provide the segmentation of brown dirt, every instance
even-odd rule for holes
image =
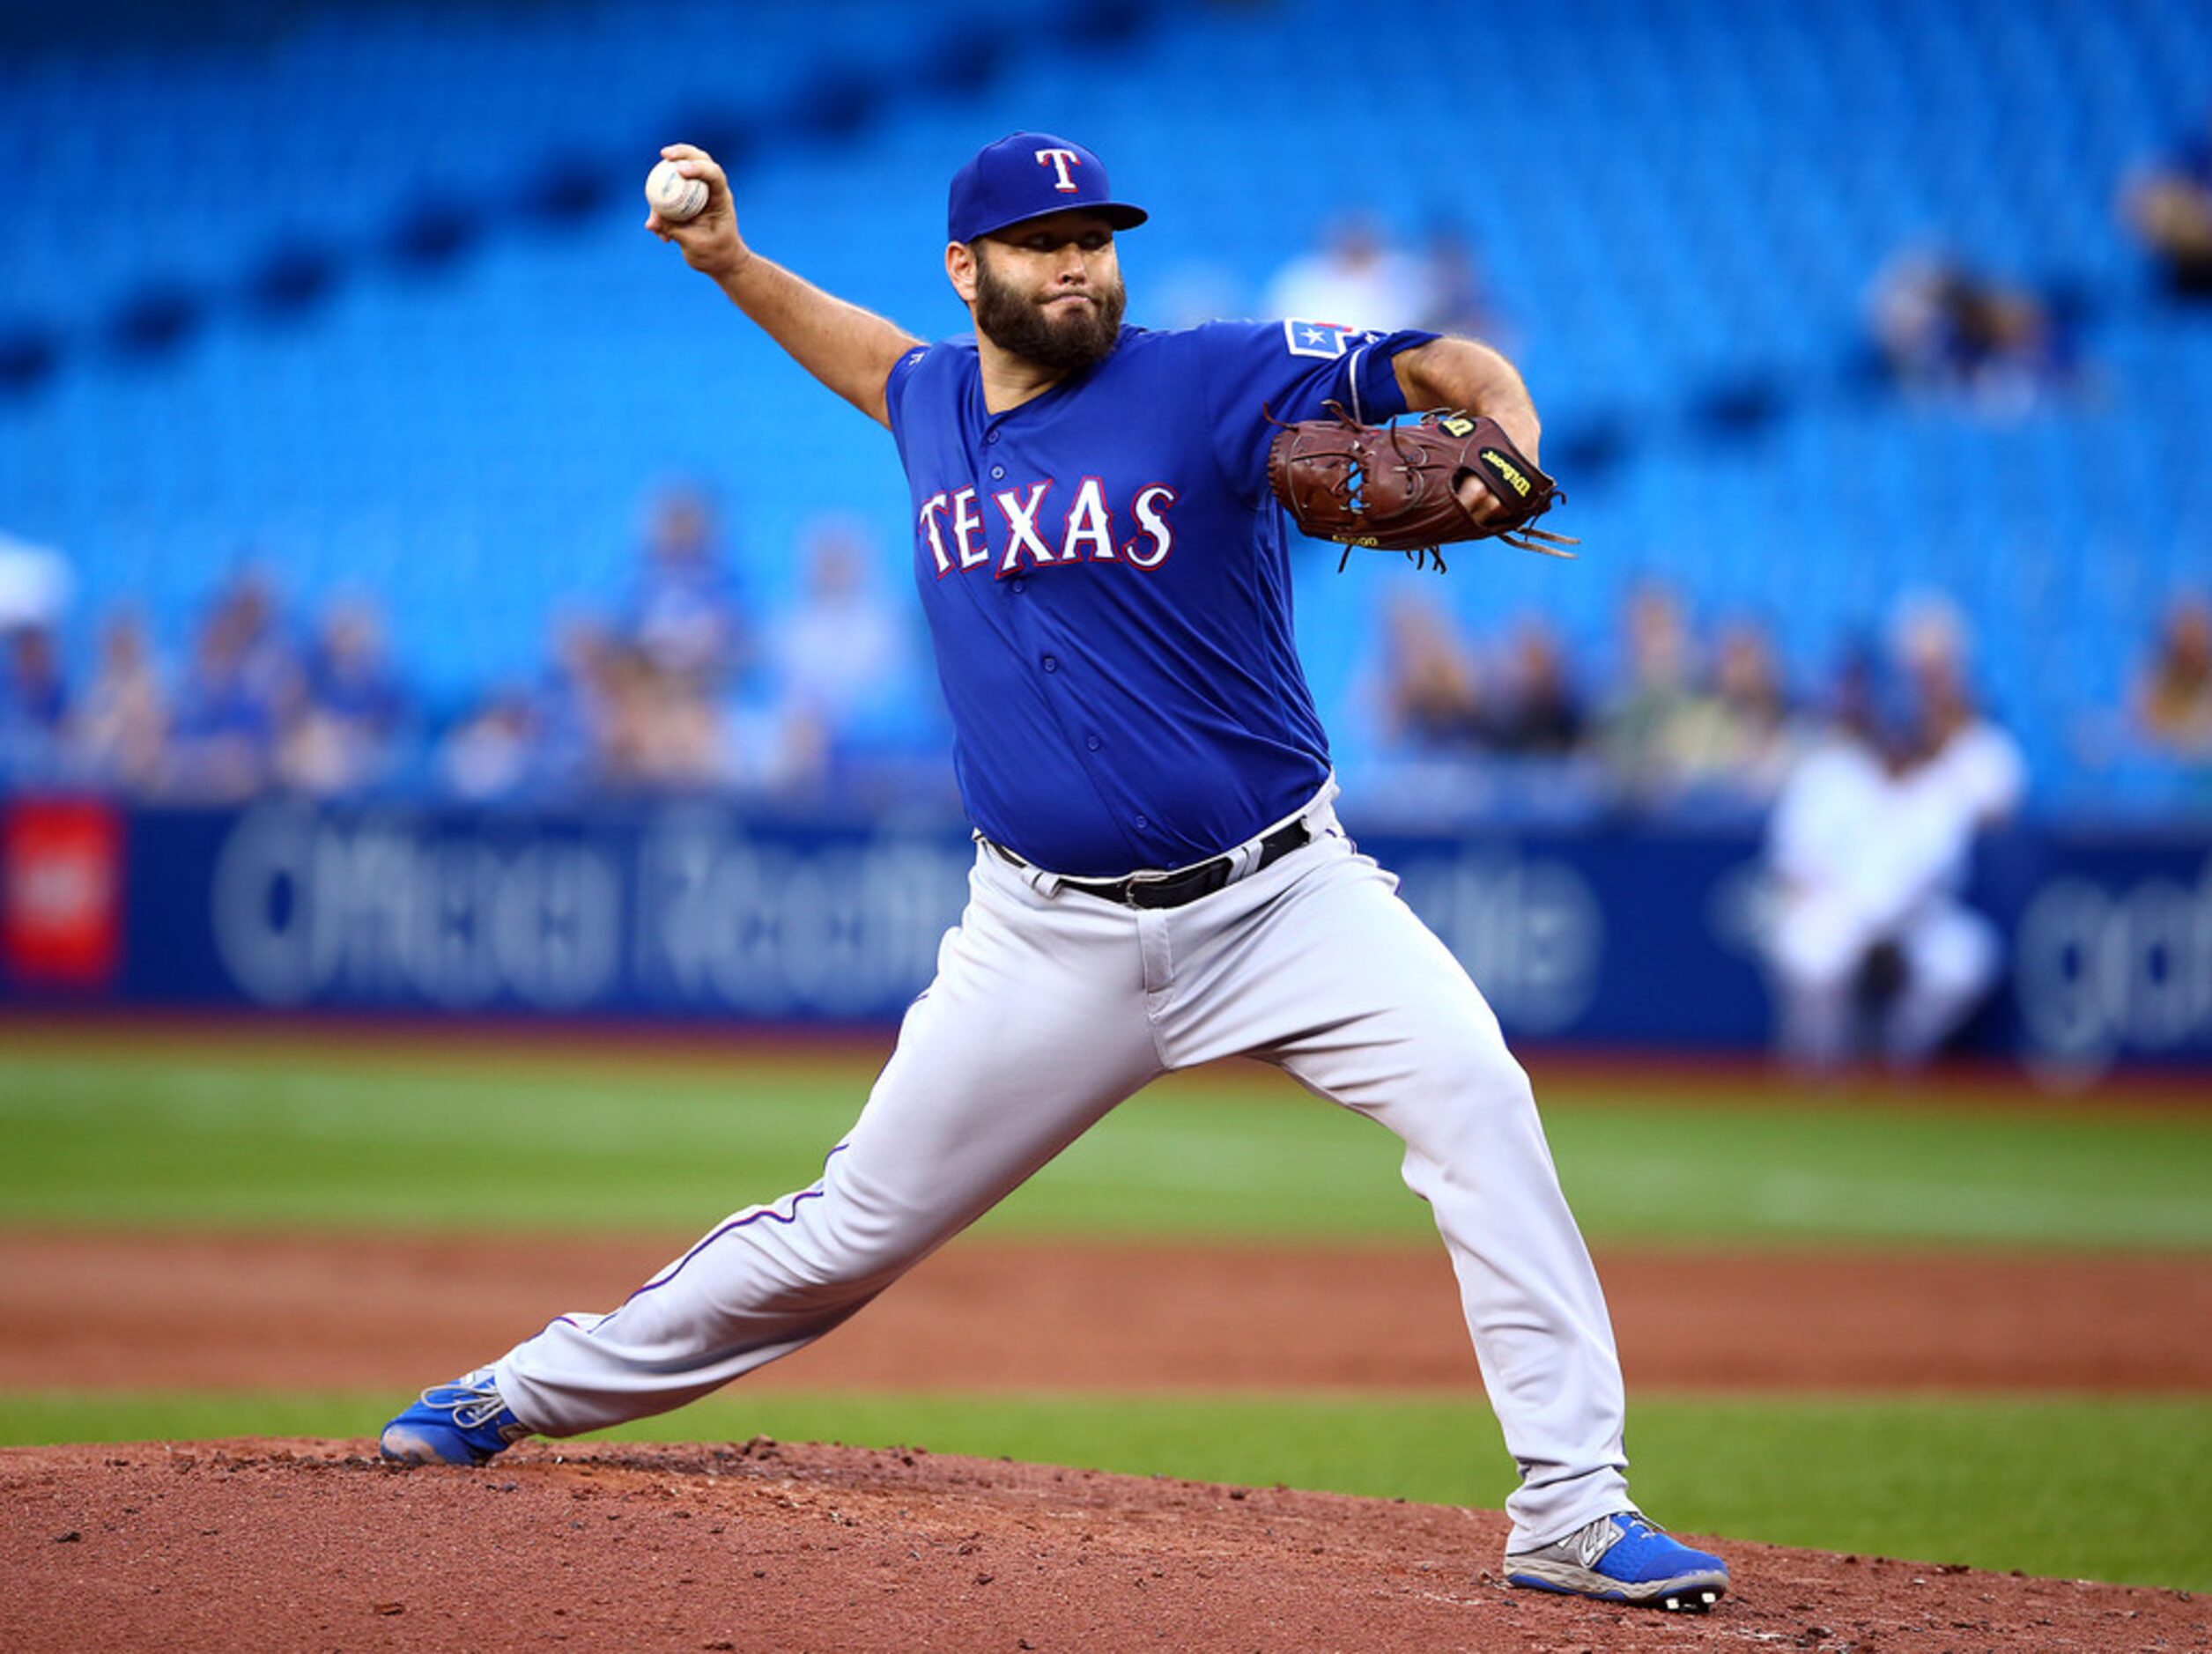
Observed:
[[[972,1238],[948,1248],[833,1337],[747,1381],[761,1388],[1128,1391],[1351,1388],[1469,1392],[1476,1381],[1442,1249],[1020,1244]],[[689,1238],[431,1240],[379,1236],[215,1236],[0,1231],[0,1388],[416,1388],[485,1361],[562,1311],[610,1307]],[[2058,1390],[2203,1392],[2212,1389],[2212,1260],[2204,1256],[1936,1254],[1876,1251],[1854,1253],[1624,1252],[1600,1258],[1631,1388]]]
[[[373,1461],[366,1443],[245,1443],[0,1451],[0,1646],[24,1650],[92,1647],[509,1649],[540,1643],[719,1650],[1526,1649],[1690,1650],[1763,1643],[1827,1650],[2212,1649],[2205,1608],[2181,1593],[2035,1580],[1727,1542],[1737,1591],[1704,1620],[1533,1596],[1495,1578],[1505,1523],[1495,1513],[828,1447],[520,1448],[485,1473],[401,1472]],[[1441,1249],[1109,1246],[973,1240],[947,1249],[836,1336],[749,1382],[814,1388],[1089,1389],[1358,1388],[1471,1392],[1476,1382]],[[413,1387],[473,1364],[561,1309],[610,1304],[682,1241],[0,1233],[0,1387]],[[1634,1386],[2208,1390],[2212,1375],[2212,1267],[2201,1258],[1940,1255],[1626,1254],[1601,1259]]]
[[[529,1645],[749,1650],[1676,1650],[1771,1646],[1830,1650],[2212,1649],[2212,1616],[2186,1593],[2007,1576],[1952,1568],[1727,1543],[1736,1589],[1710,1616],[1680,1616],[1518,1592],[1495,1576],[1505,1524],[1495,1513],[1267,1489],[1248,1490],[910,1453],[817,1447],[605,1449],[578,1455],[529,1445],[483,1473],[393,1470],[366,1457],[366,1443],[296,1441],[0,1451],[0,1637],[11,1650],[517,1649]]]

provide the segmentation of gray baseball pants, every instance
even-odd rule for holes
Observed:
[[[965,914],[941,945],[936,978],[905,1016],[895,1051],[855,1124],[811,1186],[732,1215],[610,1313],[564,1315],[494,1363],[498,1388],[522,1422],[546,1435],[568,1436],[679,1407],[831,1331],[1025,1180],[1115,1105],[1162,1074],[1242,1053],[1277,1065],[1315,1094],[1377,1119],[1404,1141],[1403,1181],[1431,1207],[1454,1265],[1481,1376],[1523,1480],[1507,1503],[1513,1550],[1541,1546],[1631,1503],[1626,1493],[1622,1380],[1602,1288],[1557,1181],[1525,1073],[1506,1049],[1493,1014],[1456,960],[1396,896],[1396,881],[1343,838],[1329,804],[1332,785],[1305,814],[1316,842],[1181,908],[1145,910],[1106,902],[980,846]]]

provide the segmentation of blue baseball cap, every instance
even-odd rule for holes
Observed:
[[[1149,214],[1134,205],[1113,200],[1106,170],[1093,152],[1066,139],[1045,133],[1017,132],[983,148],[953,176],[949,192],[948,233],[950,240],[966,242],[1019,223],[1062,210],[1077,209],[1096,212],[1118,231],[1145,223]]]

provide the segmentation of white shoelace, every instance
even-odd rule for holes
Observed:
[[[492,1421],[505,1407],[497,1389],[487,1384],[467,1385],[449,1384],[433,1386],[422,1392],[421,1400],[425,1406],[449,1412],[455,1425],[464,1429],[477,1428]]]

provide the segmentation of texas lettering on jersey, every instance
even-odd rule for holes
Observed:
[[[938,578],[992,565],[993,579],[1007,579],[1026,568],[1041,569],[1079,562],[1120,564],[1146,571],[1159,567],[1173,550],[1174,537],[1168,514],[1178,496],[1173,486],[1158,482],[1138,488],[1118,514],[1109,503],[1102,478],[1086,475],[1056,511],[1048,505],[1058,482],[1050,477],[981,495],[973,488],[937,491],[924,502],[918,512],[918,531],[932,557]],[[1002,537],[1003,551],[993,551],[992,538]],[[1123,538],[1116,522],[1134,530]],[[995,525],[1002,525],[1003,535],[993,536]]]

